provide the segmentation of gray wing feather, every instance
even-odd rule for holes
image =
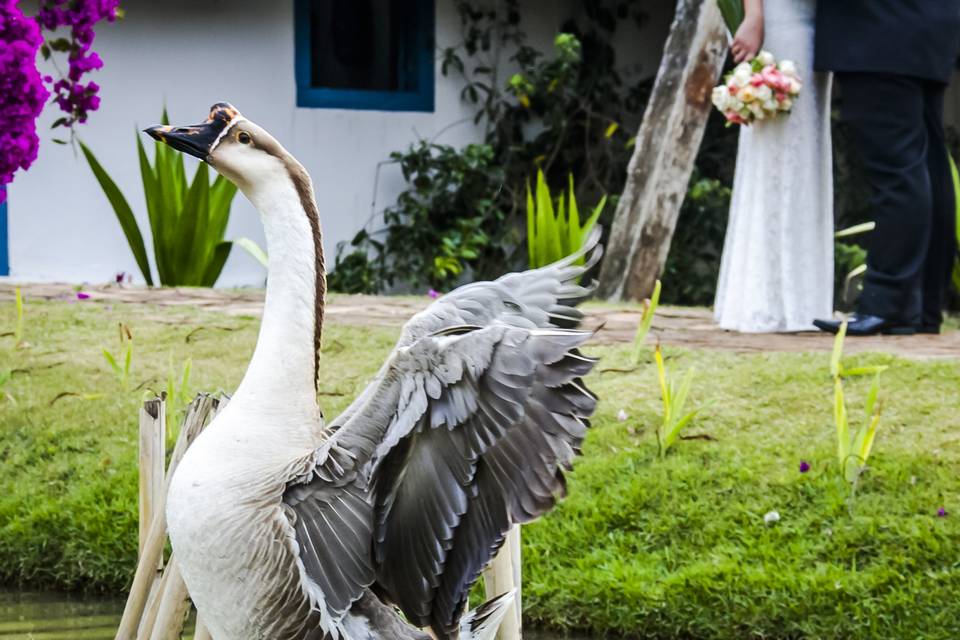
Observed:
[[[530,521],[550,509],[566,490],[562,473],[577,455],[597,399],[579,381],[596,362],[576,350],[592,334],[550,326],[577,326],[582,316],[572,305],[591,292],[576,282],[600,257],[598,228],[580,252],[550,266],[460,288],[442,298],[407,323],[396,349],[372,383],[332,425],[333,436],[316,452],[316,462],[308,476],[290,484],[285,496],[307,574],[319,587],[332,614],[341,615],[371,586],[399,606],[414,625],[431,626],[439,639],[454,636],[469,590],[513,523]]]

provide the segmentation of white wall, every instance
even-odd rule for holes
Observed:
[[[477,138],[478,132],[469,121],[474,109],[459,101],[460,81],[437,75],[435,113],[410,113],[296,108],[292,2],[204,0],[124,1],[125,20],[99,28],[95,47],[105,61],[104,69],[91,75],[102,87],[102,108],[77,130],[121,188],[136,213],[152,256],[134,141],[135,132],[158,121],[161,108],[166,103],[174,125],[201,122],[211,104],[226,100],[271,132],[305,165],[314,178],[330,264],[338,241],[347,240],[369,219],[377,164],[420,137],[431,137],[445,129],[438,141],[459,146]],[[54,144],[49,126],[59,113],[48,107],[38,125],[42,140],[39,159],[28,172],[19,174],[9,190],[9,229],[11,277],[21,280],[96,282],[111,280],[118,271],[127,271],[143,282],[114,214],[82,157],[71,147]],[[633,56],[627,73],[655,73],[673,3],[663,0],[648,30],[652,36],[624,45]],[[549,43],[558,26],[555,2],[530,0],[525,25],[534,43]],[[263,284],[263,269],[241,250],[235,249],[218,285]],[[254,208],[238,194],[226,237],[247,236],[264,243]],[[444,47],[460,41],[459,19],[450,0],[437,0],[437,46]],[[403,184],[395,166],[381,170],[376,208],[391,204]],[[188,158],[188,173],[196,163]]]

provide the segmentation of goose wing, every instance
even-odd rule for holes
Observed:
[[[578,330],[517,327],[497,322],[489,326],[424,337],[393,355],[366,400],[319,451],[312,472],[288,489],[285,501],[294,510],[300,553],[308,576],[319,585],[325,601],[339,608],[358,598],[368,584],[401,608],[412,624],[432,627],[438,638],[453,636],[470,589],[513,523],[530,521],[548,511],[565,491],[563,473],[579,450],[596,400],[580,380],[595,363],[577,350],[592,334]],[[348,504],[335,503],[335,494],[360,497],[367,497]],[[300,533],[309,531],[312,544]]]
[[[291,482],[284,497],[313,597],[335,618],[341,617],[373,582],[419,626],[432,626],[442,637],[454,627],[472,584],[500,545],[511,523],[528,521],[544,513],[564,491],[562,469],[568,468],[582,441],[595,400],[580,380],[595,363],[576,350],[590,334],[558,327],[577,327],[583,315],[574,306],[592,292],[577,282],[602,256],[597,227],[579,252],[549,266],[462,287],[436,301],[406,324],[397,346],[372,383],[343,414],[329,424],[333,437],[317,451],[305,474]]]
[[[601,226],[594,226],[581,248],[566,258],[541,268],[507,274],[494,281],[477,282],[460,287],[437,300],[406,323],[397,344],[398,349],[407,347],[423,337],[462,327],[484,327],[496,322],[531,328],[559,327],[574,328],[580,325],[583,315],[575,306],[593,293],[594,285],[583,286],[578,282],[600,261],[604,248],[599,244],[602,234]],[[366,401],[366,393],[371,393],[375,387],[372,383],[341,415],[327,425],[328,429],[335,431]],[[377,376],[384,374],[386,363]]]
[[[535,327],[578,327],[583,316],[575,305],[593,293],[594,286],[581,286],[578,282],[602,257],[602,247],[599,243],[602,232],[600,226],[595,226],[580,249],[566,258],[541,268],[507,274],[496,280],[473,283],[458,288],[444,296],[416,315],[405,326],[397,346],[406,346],[423,337],[457,325],[486,326],[496,321],[516,326]]]

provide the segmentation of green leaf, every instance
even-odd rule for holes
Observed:
[[[131,369],[132,361],[132,356],[133,352],[132,345],[128,343],[126,351],[123,370],[124,376],[129,375]]]
[[[842,375],[845,378],[872,375],[876,375],[886,371],[889,367],[885,365],[875,365],[873,366],[868,366],[846,369],[843,370]]]
[[[116,184],[100,164],[92,152],[84,143],[80,142],[81,149],[91,169],[110,203],[119,222],[138,266],[145,281],[149,286],[153,285],[150,269],[143,238],[131,208]]]
[[[841,325],[834,339],[834,344],[830,364],[830,368],[831,376],[838,379],[843,373],[842,363],[843,345],[847,329],[847,321],[845,320]]]
[[[228,241],[222,241],[215,248],[213,256],[206,266],[206,270],[203,276],[201,286],[212,287],[218,278],[231,251],[233,244]]]
[[[722,16],[731,34],[735,34],[744,18],[744,9],[742,0],[718,0],[718,4]]]
[[[117,376],[121,375],[122,370],[114,357],[108,350],[104,349],[102,352],[104,357],[113,371]]]
[[[953,186],[955,206],[955,230],[958,245],[960,245],[960,172],[952,156],[948,152],[948,157],[951,171]],[[953,269],[952,280],[956,289],[960,291],[960,256],[957,256]]]
[[[836,376],[834,384],[834,417],[837,435],[837,450],[838,460],[841,466],[841,473],[844,473],[847,458],[849,454],[850,442],[849,426],[846,411],[842,380]]]
[[[214,247],[210,246],[210,252],[206,250],[205,235],[209,220],[209,175],[206,163],[201,163],[198,167],[183,203],[176,230],[176,244],[173,248],[175,259],[175,268],[178,274],[179,284],[191,286],[202,286],[203,278],[207,265],[213,254]]]
[[[871,221],[849,227],[845,229],[835,232],[835,238],[842,238],[857,235],[875,230],[876,226],[876,222]]]
[[[136,137],[138,152],[138,157],[148,215],[154,247],[154,257],[160,284],[171,284],[171,275],[168,265],[167,256],[163,248],[164,223],[160,189],[157,183],[156,173],[148,158],[138,131]]]
[[[657,309],[658,308],[662,285],[661,281],[658,279],[655,284],[654,290],[651,298],[644,303],[644,308],[634,341],[633,359],[635,365],[639,365],[641,359],[642,351],[646,338],[652,326],[652,322]]]
[[[243,249],[261,264],[264,268],[268,268],[268,257],[265,251],[253,240],[245,237],[241,237],[231,241],[236,245]]]
[[[528,180],[526,187],[527,201],[527,230],[528,252],[528,263],[530,268],[536,268],[543,265],[542,264],[538,254],[538,248],[539,242],[537,236],[538,232],[535,219],[535,207],[530,185]]]

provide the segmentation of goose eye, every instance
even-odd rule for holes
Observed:
[[[250,144],[252,140],[251,135],[246,132],[242,131],[238,133],[237,140],[243,144]]]

